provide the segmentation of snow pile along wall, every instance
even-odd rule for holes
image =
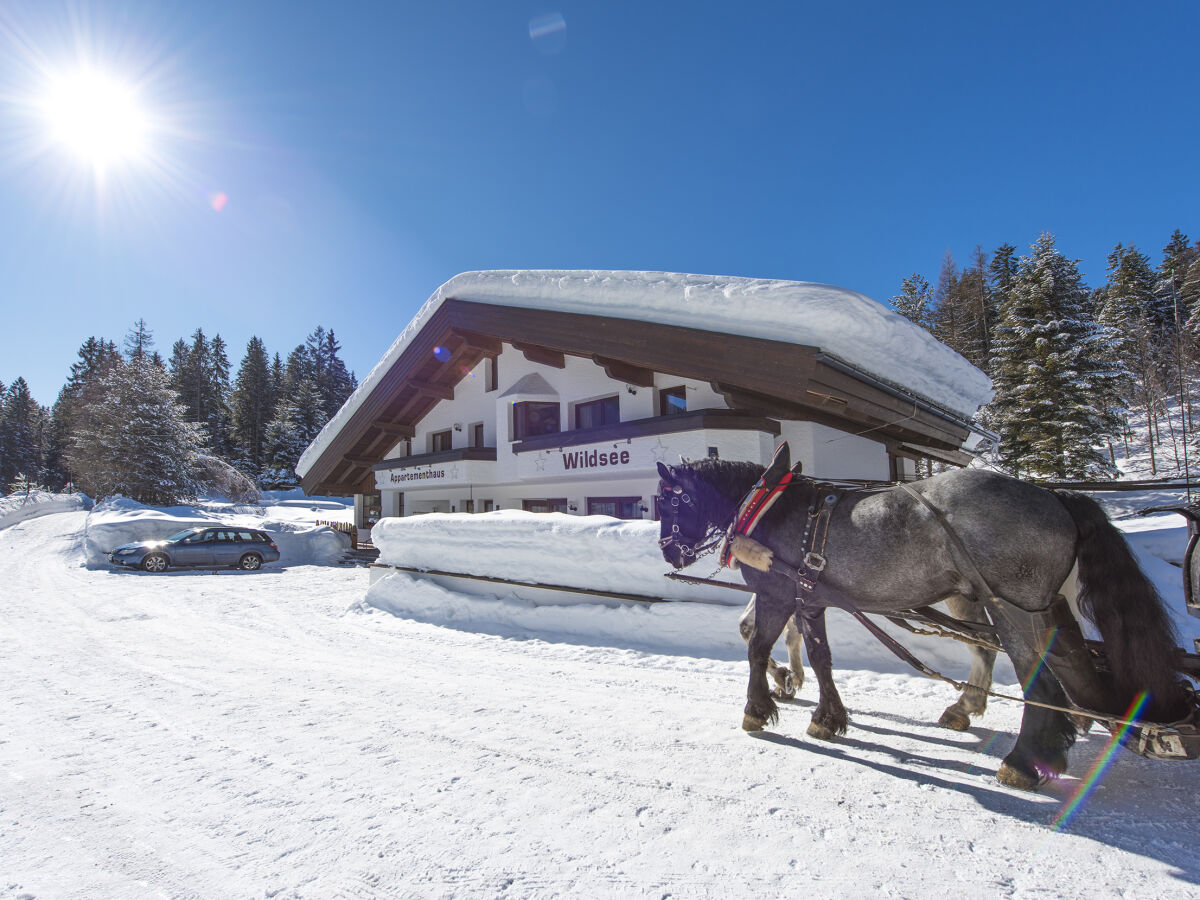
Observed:
[[[337,562],[350,545],[349,536],[324,526],[313,527],[304,523],[284,521],[250,513],[218,514],[201,508],[186,506],[162,508],[146,506],[130,499],[118,497],[98,504],[87,518],[85,549],[87,567],[107,566],[109,551],[122,544],[164,539],[186,528],[223,525],[265,530],[279,547],[281,557],[278,565],[329,565]]]
[[[4,529],[26,520],[49,514],[89,509],[93,501],[85,495],[79,493],[71,494],[57,494],[39,490],[35,490],[27,493],[23,492],[6,497],[0,497],[0,529]]]
[[[619,520],[604,516],[578,516],[559,513],[543,514],[506,510],[480,514],[450,513],[383,519],[373,527],[372,541],[380,550],[380,563],[402,567],[440,571],[677,600],[714,595],[727,605],[742,606],[749,600],[746,593],[716,589],[708,592],[664,577],[671,569],[658,548],[659,523],[642,520]],[[726,571],[715,577],[740,584],[740,578]],[[701,574],[709,575],[712,565]]]

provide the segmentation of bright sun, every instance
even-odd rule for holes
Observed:
[[[145,154],[149,128],[147,118],[139,106],[134,88],[100,72],[89,70],[81,70],[55,78],[41,105],[54,141],[84,161],[101,170],[115,163],[137,160]]]

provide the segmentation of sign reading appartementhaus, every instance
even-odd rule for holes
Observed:
[[[405,465],[403,460],[396,460],[396,467],[376,469],[376,489],[405,491],[421,489],[427,487],[493,483],[496,476],[496,463],[492,461],[459,459],[431,464]]]

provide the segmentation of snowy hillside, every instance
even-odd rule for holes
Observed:
[[[961,735],[932,725],[953,696],[945,685],[905,673],[884,650],[834,636],[837,676],[853,722],[846,737],[826,744],[804,736],[816,689],[808,684],[771,732],[754,738],[739,730],[747,667],[732,633],[738,609],[660,603],[652,616],[565,609],[549,632],[520,604],[441,596],[396,576],[384,580],[399,616],[368,604],[366,571],[299,565],[253,573],[146,575],[83,567],[85,512],[29,520],[0,532],[0,621],[6,623],[0,677],[4,728],[0,733],[0,897],[110,898],[141,897],[714,896],[1195,897],[1200,885],[1195,819],[1200,763],[1154,763],[1123,753],[1065,828],[1051,828],[1107,745],[1098,730],[1080,739],[1069,776],[1033,795],[998,786],[993,775],[1016,730],[1019,709],[1000,702]],[[1134,546],[1172,603],[1179,605],[1178,570],[1160,559],[1183,552],[1177,519],[1134,521]],[[671,637],[686,634],[695,646],[683,653]],[[407,617],[424,607],[429,622]]]

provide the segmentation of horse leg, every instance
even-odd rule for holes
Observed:
[[[771,657],[768,657],[767,672],[776,685],[771,692],[773,698],[789,700],[794,699],[798,687],[792,671],[783,667]],[[740,633],[744,641],[749,642],[754,630],[755,618],[755,598],[753,594],[738,624]],[[794,629],[793,620],[789,619],[788,628],[789,635]],[[799,654],[797,650],[795,666],[799,666]],[[791,660],[791,646],[789,643],[789,663]]]
[[[790,597],[775,597],[760,592],[755,595],[754,625],[747,641],[750,672],[742,728],[747,731],[761,731],[767,724],[775,722],[778,717],[778,708],[769,690],[767,678],[771,652],[794,608],[794,600]]]
[[[987,707],[987,690],[991,688],[996,652],[976,645],[968,645],[972,662],[968,683],[955,703],[948,707],[941,715],[938,724],[943,727],[958,731],[965,731],[970,725],[970,716],[981,716]],[[989,624],[979,605],[956,593],[945,601],[951,615],[961,621]]]
[[[803,637],[794,615],[788,621],[785,628],[784,639],[787,648],[792,687],[792,698],[803,686],[805,678],[802,659]]]
[[[848,716],[834,683],[832,673],[832,658],[827,638],[825,622],[825,609],[810,607],[797,613],[803,633],[803,639],[808,649],[809,662],[817,678],[819,689],[819,700],[807,730],[809,736],[823,740],[832,740],[836,734],[844,734],[848,725]]]
[[[1024,790],[1035,790],[1050,777],[1065,773],[1067,766],[1067,753],[1076,740],[1076,731],[1066,712],[1035,706],[1025,705],[1016,744],[1004,759],[997,772],[997,780],[1002,784]],[[1015,630],[999,615],[996,624],[1004,647],[1021,681],[1025,699],[1065,707],[1070,705],[1061,685],[1046,663],[1045,649],[1036,646],[1024,639],[1021,631]]]

